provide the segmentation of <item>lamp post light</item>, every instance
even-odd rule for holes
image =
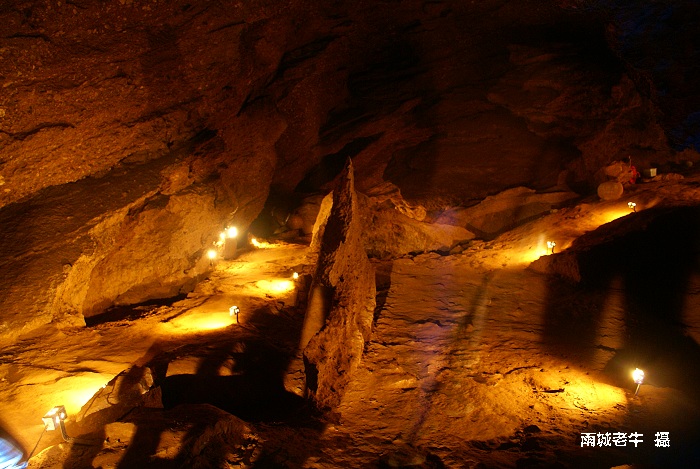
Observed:
[[[556,242],[552,241],[547,241],[547,245],[548,249],[552,249],[551,250],[552,255],[554,253],[554,249],[556,245]]]
[[[236,322],[237,323],[239,322],[238,317],[240,310],[238,306],[234,305],[229,308],[229,312],[230,316],[234,316],[235,314]]]
[[[628,207],[634,212],[636,212],[636,205],[638,205],[634,202],[628,202]]]
[[[223,258],[227,260],[234,259],[236,255],[237,247],[237,241],[238,231],[235,226],[227,226],[221,234],[224,240],[223,251]]]
[[[83,439],[75,437],[68,436],[65,425],[65,421],[67,417],[65,406],[60,405],[54,407],[47,412],[42,418],[44,425],[44,429],[35,446],[27,458],[29,460],[36,450],[40,442],[44,432],[56,430],[58,428],[60,429],[63,439],[67,442],[72,444],[89,445],[102,445],[102,440]]]
[[[638,368],[634,368],[636,369],[632,372],[632,376],[634,381],[637,385],[637,387],[634,396],[636,397],[644,378],[644,371]]]
[[[209,258],[210,262],[210,266],[213,266],[214,264],[214,260],[216,259],[217,255],[217,251],[214,249],[209,249],[207,252],[207,257]]]
[[[65,441],[69,442],[71,441],[66,432],[65,424],[64,422],[67,417],[65,406],[59,405],[61,406],[56,406],[49,410],[42,418],[44,425],[46,430],[52,431],[60,428],[63,437]]]

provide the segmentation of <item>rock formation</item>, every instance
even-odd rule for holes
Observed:
[[[162,408],[159,388],[154,388],[154,379],[151,369],[134,365],[111,380],[87,402],[76,416],[69,416],[72,424],[68,427],[70,436],[88,434],[98,432],[106,425],[117,421],[137,407],[144,406]]]
[[[474,234],[453,219],[435,220],[427,219],[427,210],[420,205],[414,206],[407,203],[396,186],[390,183],[385,183],[374,188],[367,194],[358,194],[358,203],[362,221],[362,237],[365,250],[370,258],[393,258],[414,254],[434,251],[447,252],[456,245],[467,242],[474,238]],[[313,224],[312,251],[317,252],[320,247],[320,234],[328,218],[332,205],[333,193],[325,196],[319,205],[311,203],[305,204],[303,210],[297,211],[297,216],[307,218],[313,215],[315,220]],[[303,225],[311,225],[310,221],[302,221]]]
[[[361,359],[365,343],[370,338],[376,293],[374,271],[365,253],[362,238],[363,225],[354,188],[354,178],[352,164],[349,159],[333,197],[333,205],[320,237],[320,248],[317,265],[310,290],[308,303],[301,340],[305,365],[307,392],[318,408],[332,408],[338,405],[345,389]]]
[[[461,207],[447,210],[437,218],[436,222],[465,227],[477,234],[482,238],[490,238],[527,221],[546,214],[574,199],[578,196],[570,191],[557,191],[540,193],[525,187],[519,187],[504,191],[496,195],[487,197],[474,206],[465,208]]]

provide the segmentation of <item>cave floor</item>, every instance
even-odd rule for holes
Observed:
[[[40,417],[53,405],[64,404],[71,419],[107,381],[132,365],[167,364],[166,382],[162,386],[164,409],[138,409],[102,429],[103,444],[83,447],[63,443],[57,431],[44,434],[28,467],[286,467],[293,468],[380,467],[607,467],[628,464],[638,467],[693,467],[700,461],[696,441],[700,435],[696,372],[665,375],[661,369],[696,363],[700,313],[700,276],[689,279],[677,349],[651,363],[637,397],[630,373],[635,363],[629,331],[635,319],[626,313],[628,290],[617,281],[596,289],[579,288],[526,268],[541,252],[542,232],[558,234],[564,248],[575,235],[623,214],[622,201],[579,205],[514,230],[488,243],[476,242],[460,255],[429,254],[375,263],[379,300],[372,338],[338,409],[324,416],[311,415],[303,403],[303,365],[296,347],[303,318],[291,276],[294,271],[310,273],[313,267],[306,245],[281,243],[240,253],[235,260],[220,262],[187,298],[171,305],[144,307],[134,316],[85,328],[58,330],[49,325],[2,350],[0,400],[3,424],[29,452],[44,430]],[[221,430],[222,414],[213,405],[242,419],[247,437],[196,452],[189,438],[196,423],[210,426],[210,436]],[[642,433],[640,444],[582,447],[582,433]],[[657,432],[668,432],[670,447],[656,446]],[[240,306],[239,322],[228,313],[231,305]],[[689,336],[694,346],[683,345]]]

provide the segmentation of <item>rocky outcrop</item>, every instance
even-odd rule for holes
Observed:
[[[151,370],[147,367],[142,367],[135,365],[121,373],[111,380],[88,401],[76,416],[70,416],[69,434],[80,435],[98,432],[108,424],[115,422],[136,408],[142,406],[162,408],[162,405],[159,388],[154,388],[154,377]]]
[[[385,183],[370,190],[368,194],[358,194],[358,202],[362,219],[362,237],[365,250],[369,257],[383,259],[399,257],[412,254],[436,251],[447,252],[456,245],[466,242],[474,238],[474,234],[462,226],[458,226],[449,220],[445,223],[427,219],[427,210],[419,205],[414,206],[407,203],[402,197],[399,189],[391,183]],[[313,252],[318,252],[320,245],[320,235],[331,211],[333,194],[331,193],[324,198],[319,205],[305,205],[304,210],[298,210],[296,214],[314,215],[313,234],[311,247]],[[309,221],[304,221],[305,226],[311,225]],[[311,207],[317,209],[312,212]]]
[[[156,298],[168,298],[191,290],[195,282],[211,268],[205,254],[226,224],[235,223],[244,226],[252,220],[264,202],[267,181],[252,178],[245,183],[257,187],[255,192],[240,191],[240,182],[224,170],[203,166],[191,155],[180,159],[176,153],[143,164],[116,169],[100,178],[88,178],[72,184],[45,189],[33,199],[7,206],[0,210],[2,247],[4,256],[0,259],[3,275],[0,279],[6,293],[0,299],[3,312],[3,331],[8,337],[40,325],[55,321],[65,324],[82,324],[84,317],[98,314],[114,304],[133,304]],[[206,147],[221,140],[214,136],[204,142],[193,142],[193,149]],[[230,169],[240,169],[239,164],[230,165]],[[249,171],[259,167],[251,164]]]
[[[365,253],[362,241],[363,226],[355,191],[352,164],[349,159],[338,186],[333,196],[333,206],[320,234],[320,250],[316,269],[310,289],[309,298],[300,344],[303,351],[308,395],[320,409],[332,408],[338,405],[345,389],[361,359],[365,343],[370,338],[376,292],[374,270]]]
[[[136,408],[124,419],[107,423],[96,432],[81,438],[76,438],[73,445],[57,444],[46,449],[32,458],[31,467],[40,467],[46,469],[60,469],[67,466],[76,467],[150,467],[161,464],[200,469],[218,467],[236,462],[245,468],[260,465],[265,466],[264,438],[254,424],[242,420],[216,407],[206,404],[191,404],[164,411],[151,409]],[[145,450],[154,442],[160,441],[157,449],[153,447],[154,455]]]
[[[365,216],[363,235],[365,249],[370,257],[379,258],[395,258],[407,255],[435,251],[448,252],[458,244],[467,242],[476,236],[464,226],[429,218],[427,211],[423,206],[409,204],[403,197],[399,189],[392,184],[386,183],[370,190],[366,197],[361,198]]]
[[[478,204],[467,208],[456,208],[446,211],[435,220],[440,223],[465,227],[477,234],[482,238],[490,238],[539,216],[543,215],[575,199],[577,195],[569,191],[562,191],[539,193],[534,190],[524,187],[519,187],[504,191],[496,195],[487,197]]]

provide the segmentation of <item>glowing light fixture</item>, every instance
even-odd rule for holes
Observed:
[[[207,257],[208,257],[210,261],[210,265],[213,266],[214,262],[214,261],[217,257],[217,251],[214,249],[209,249],[207,252]]]
[[[70,442],[73,440],[67,435],[64,421],[67,417],[65,406],[60,405],[54,407],[47,412],[42,418],[45,428],[45,430],[52,431],[60,428],[62,436],[66,442]]]
[[[61,405],[53,407],[41,418],[44,424],[44,430],[27,458],[29,460],[38,447],[44,432],[56,430],[58,428],[60,429],[63,439],[67,442],[72,444],[75,443],[83,445],[102,445],[102,440],[91,440],[69,437],[66,431],[65,423],[64,423],[67,417],[65,406]],[[0,467],[26,467],[26,465],[18,466],[7,466],[3,465]],[[0,465],[5,461],[0,460]],[[103,388],[107,385],[101,387]]]
[[[634,212],[636,212],[636,205],[638,205],[634,202],[628,202],[628,207]]]
[[[292,276],[294,280],[297,280],[299,278],[299,274],[296,272],[294,272]]]
[[[547,241],[547,248],[550,249],[552,254],[554,253],[554,249],[556,245],[556,242],[552,241]]]
[[[226,228],[226,236],[229,238],[235,238],[238,236],[238,232],[237,228],[233,226],[230,226]]]
[[[637,385],[637,387],[634,395],[637,396],[640,387],[643,382],[644,376],[644,371],[638,368],[634,368],[636,369],[632,372],[632,376],[634,381]]]
[[[60,427],[67,416],[66,412],[65,407],[61,405],[62,406],[56,406],[47,412],[42,419],[47,430],[53,431]]]
[[[235,314],[236,321],[238,324],[238,317],[240,310],[238,306],[234,305],[229,308],[229,314],[230,316],[234,316]]]

